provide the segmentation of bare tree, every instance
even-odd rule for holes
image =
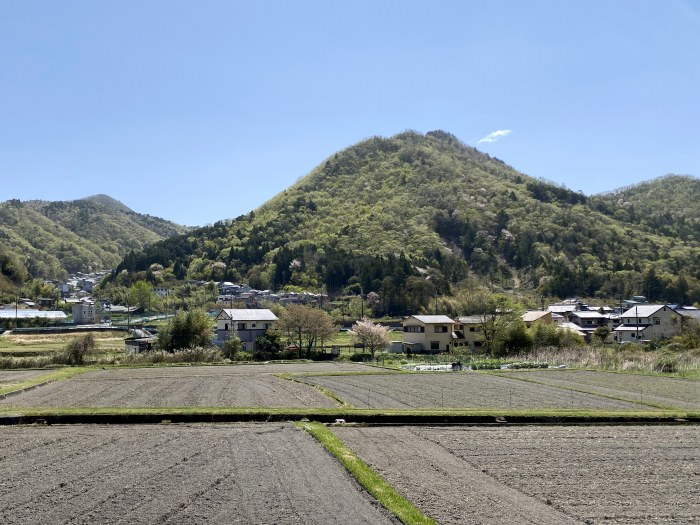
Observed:
[[[290,305],[281,314],[277,327],[279,331],[286,334],[297,345],[300,359],[302,356],[302,349],[305,349],[307,357],[310,357],[312,348],[321,340],[328,338],[335,334],[336,328],[330,315],[322,310],[301,305]]]
[[[373,358],[376,351],[386,348],[389,344],[389,329],[366,318],[355,323],[350,331],[351,335],[356,342],[363,344],[365,349],[369,350]]]

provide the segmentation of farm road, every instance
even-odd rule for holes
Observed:
[[[0,430],[0,523],[6,525],[60,523],[82,524],[101,523],[146,524],[157,523],[222,525],[231,523],[252,524],[397,524],[393,518],[361,489],[309,434],[285,424],[237,424],[233,425],[93,426],[10,427]]]
[[[497,372],[513,379],[532,380],[560,388],[572,388],[630,400],[657,403],[672,407],[689,410],[700,410],[700,381],[689,379],[606,372],[602,371],[572,370],[537,370],[539,371]]]
[[[522,427],[337,427],[332,430],[371,467],[378,472],[415,505],[441,524],[565,524],[569,523],[646,524],[696,523],[700,518],[700,428],[696,426],[632,426]]]

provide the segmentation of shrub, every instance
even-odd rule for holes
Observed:
[[[85,357],[90,354],[93,353],[96,347],[96,342],[93,333],[87,333],[87,334],[80,336],[73,340],[66,346],[62,352],[56,354],[56,364],[81,365],[85,363]]]
[[[370,361],[374,358],[373,357],[371,353],[357,353],[353,354],[349,357],[350,361],[357,362],[363,362]]]
[[[662,373],[674,373],[678,372],[679,366],[679,360],[677,356],[669,353],[663,353],[656,361],[654,367],[654,371]]]

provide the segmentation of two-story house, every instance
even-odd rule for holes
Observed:
[[[641,304],[636,305],[622,313],[620,317],[622,324],[614,329],[616,342],[634,342],[666,339],[681,334],[682,316],[667,305],[655,305]]]
[[[453,336],[453,328],[454,322],[450,317],[443,315],[412,315],[403,320],[403,341],[404,351],[409,351],[414,353],[427,352],[432,353],[449,352],[451,348]]]
[[[216,338],[222,341],[226,341],[234,335],[240,339],[244,346],[244,350],[255,350],[255,339],[265,333],[268,329],[272,328],[278,319],[276,315],[268,309],[222,309],[216,318]]]

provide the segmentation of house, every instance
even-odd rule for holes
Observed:
[[[99,322],[99,318],[94,303],[85,302],[81,302],[73,305],[72,308],[73,322],[78,325],[83,324],[94,324]]]
[[[276,315],[268,309],[222,309],[216,317],[216,336],[218,340],[225,341],[229,339],[234,335],[240,339],[244,346],[245,350],[255,350],[255,339],[265,333],[268,329],[272,328],[278,319]]]
[[[427,352],[435,353],[444,352],[449,352],[452,346],[454,322],[450,317],[443,315],[414,315],[406,318],[402,323],[404,336],[403,339],[404,351],[409,350],[414,353]]]
[[[125,349],[127,353],[140,353],[152,350],[156,341],[156,337],[145,329],[133,329],[131,336],[125,339]]]
[[[454,336],[453,347],[468,347],[472,351],[482,347],[484,342],[483,329],[484,317],[479,315],[457,317],[455,321],[454,330]]]
[[[666,305],[659,305],[639,304],[625,311],[620,317],[622,324],[614,329],[616,342],[635,342],[666,339],[680,334],[683,316]]]
[[[550,324],[554,322],[553,317],[553,312],[549,311],[545,311],[531,310],[533,311],[528,311],[522,314],[521,318],[528,329],[535,323],[538,322],[546,324]]]

